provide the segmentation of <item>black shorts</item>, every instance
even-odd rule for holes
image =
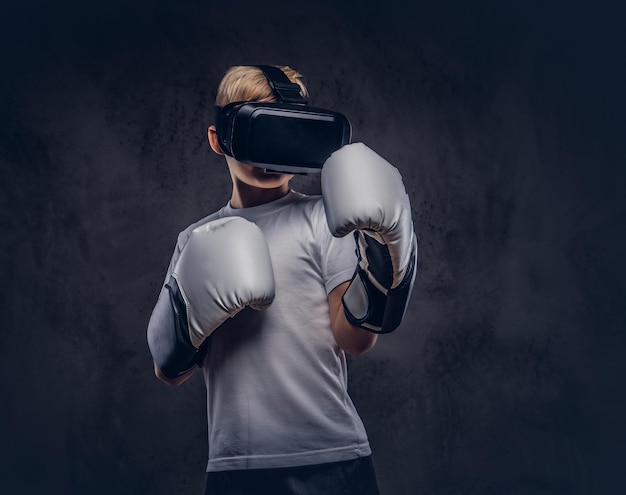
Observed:
[[[207,473],[205,495],[358,495],[378,495],[379,493],[371,456],[367,456],[348,461],[287,468],[239,470],[212,472]]]

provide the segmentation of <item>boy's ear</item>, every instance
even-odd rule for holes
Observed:
[[[211,125],[208,129],[208,133],[207,134],[209,143],[211,147],[214,152],[220,155],[224,155],[219,146],[217,134],[215,125]]]

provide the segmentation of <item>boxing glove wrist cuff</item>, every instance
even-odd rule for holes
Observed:
[[[168,289],[170,301],[174,317],[174,324],[172,328],[174,335],[170,335],[170,339],[174,344],[167,355],[162,356],[156,364],[167,378],[175,378],[187,372],[196,365],[201,363],[204,357],[205,351],[204,345],[200,349],[196,349],[192,344],[189,335],[186,305],[178,284],[175,278],[172,276],[165,286]]]
[[[416,240],[414,239],[410,258],[403,279],[399,285],[393,289],[385,290],[377,283],[371,279],[369,274],[359,264],[349,286],[342,299],[345,314],[348,321],[353,325],[374,333],[389,333],[395,330],[400,325],[410,298],[415,279],[417,264],[417,249]]]

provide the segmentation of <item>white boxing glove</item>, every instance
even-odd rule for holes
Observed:
[[[353,324],[377,333],[387,333],[397,329],[406,310],[414,282],[417,265],[417,240],[413,230],[410,202],[398,170],[364,144],[354,143],[343,147],[332,154],[323,166],[321,176],[322,192],[329,229],[334,236],[341,237],[355,231],[358,261],[355,274],[343,298],[344,311],[348,320]]]
[[[167,377],[172,378],[183,374],[197,362],[196,356],[205,339],[226,320],[248,306],[261,311],[270,306],[275,296],[274,275],[268,246],[263,233],[255,224],[240,217],[226,217],[205,224],[193,230],[173,268],[171,277],[166,285],[170,297],[160,297],[153,312],[148,329],[148,341],[155,363]]]

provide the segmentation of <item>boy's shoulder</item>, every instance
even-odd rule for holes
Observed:
[[[179,250],[183,248],[187,241],[193,230],[207,223],[217,219],[222,218],[225,207],[222,208],[211,214],[191,224],[178,234],[177,245]]]

